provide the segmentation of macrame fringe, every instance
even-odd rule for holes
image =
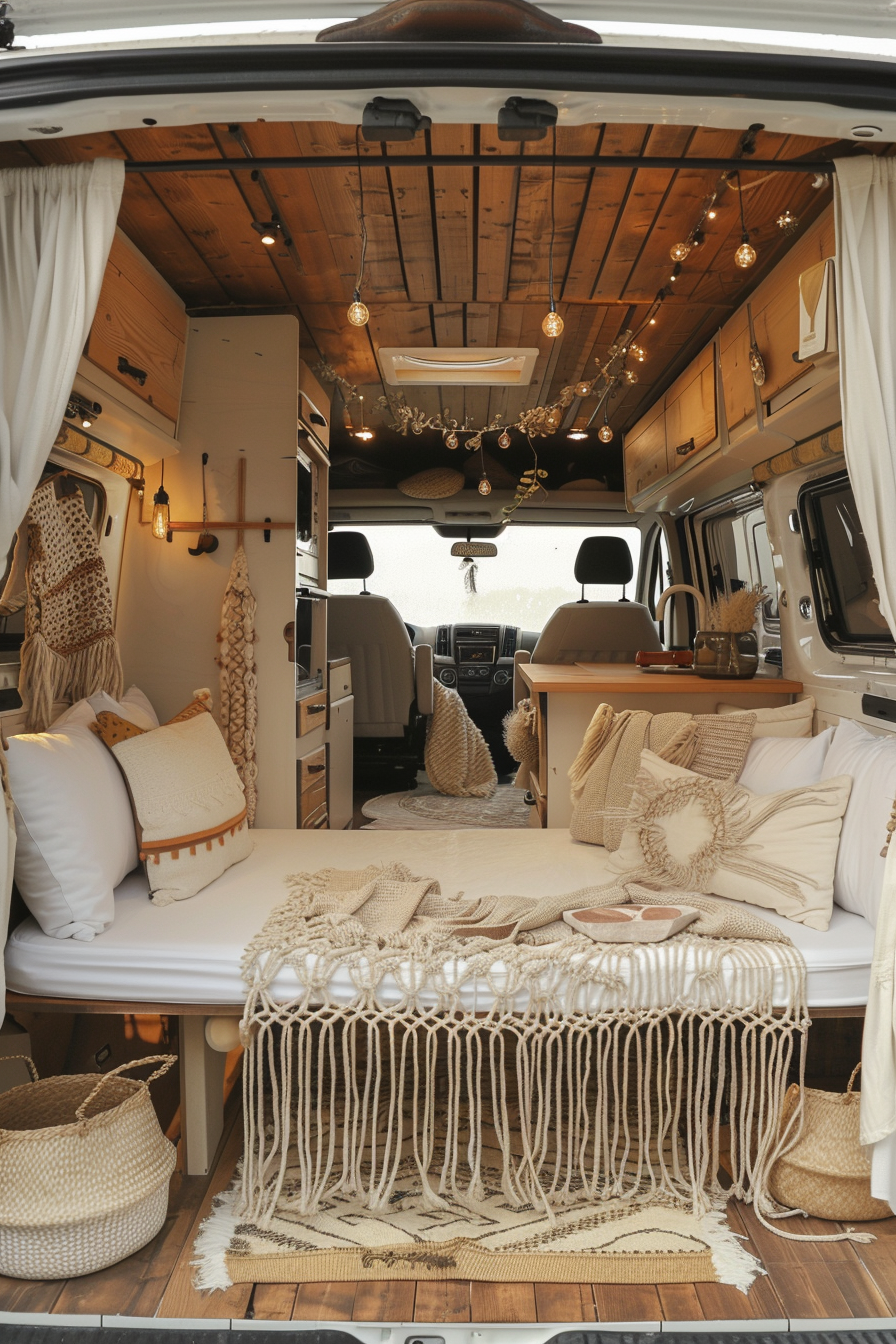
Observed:
[[[21,673],[23,689],[27,688],[29,703],[28,724],[31,732],[43,732],[52,721],[54,703],[59,700],[74,702],[104,689],[116,700],[123,694],[123,676],[118,643],[114,635],[106,636],[64,657],[52,650],[39,630],[23,643],[21,653]]]
[[[233,1285],[228,1271],[226,1257],[237,1231],[239,1223],[234,1211],[235,1190],[231,1187],[214,1198],[209,1216],[203,1220],[193,1246],[194,1256],[190,1263],[194,1269],[193,1284],[199,1291],[227,1289]]]
[[[240,545],[235,553],[222,606],[221,626],[218,638],[221,647],[218,662],[220,669],[220,727],[245,792],[248,824],[253,826],[257,805],[257,784],[258,770],[256,756],[257,710],[257,673],[255,654],[257,602],[249,583],[248,562],[244,548]]]

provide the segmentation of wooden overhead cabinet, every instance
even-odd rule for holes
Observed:
[[[666,425],[664,403],[661,398],[632,429],[625,437],[624,458],[626,492],[629,502],[638,494],[665,477],[667,470]]]
[[[122,233],[117,230],[104,277],[97,310],[85,351],[86,358],[171,422],[173,434],[178,419],[185,358],[187,319],[183,303]]]
[[[744,304],[722,328],[719,341],[721,382],[727,426],[729,435],[756,415],[755,385],[750,364],[750,353],[751,341],[748,308]]]
[[[710,445],[718,437],[718,427],[716,405],[716,377],[715,346],[711,343],[697,357],[669,389],[665,398],[665,433],[667,448],[667,470],[669,474],[677,470],[693,455]]]

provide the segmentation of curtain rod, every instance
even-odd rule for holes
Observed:
[[[572,155],[557,155],[556,164],[562,167],[636,169],[685,169],[723,171],[757,171],[768,173],[832,174],[836,169],[833,161],[742,159]],[[238,171],[270,171],[294,169],[346,169],[356,172],[355,155],[336,156],[304,156],[145,161],[124,161],[127,173],[148,173]],[[495,154],[490,156],[480,153],[439,155],[424,154],[392,157],[372,156],[363,159],[362,163],[371,168],[504,167],[551,167],[553,160],[551,155]]]

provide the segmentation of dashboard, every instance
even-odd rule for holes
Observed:
[[[433,648],[435,677],[445,686],[459,691],[463,697],[476,699],[489,695],[510,696],[512,691],[514,655],[518,649],[533,650],[539,636],[538,632],[526,631],[515,626],[484,623],[407,627],[415,645],[429,644]]]

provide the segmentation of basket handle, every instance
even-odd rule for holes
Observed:
[[[130,1069],[153,1063],[158,1063],[162,1066],[155,1070],[145,1082],[143,1086],[148,1087],[151,1083],[168,1072],[178,1058],[174,1055],[158,1055],[144,1058],[119,1065],[101,1076],[97,1084],[77,1109],[75,1113],[77,1121],[85,1121],[87,1109],[100,1093],[107,1080]]]
[[[33,1082],[39,1081],[39,1073],[33,1059],[29,1056],[18,1054],[20,1055],[0,1056],[1,1060],[24,1060],[28,1067]]]
[[[846,1105],[851,1102],[853,1095],[853,1088],[855,1080],[861,1068],[861,1060],[854,1069],[850,1077],[845,1097]]]

